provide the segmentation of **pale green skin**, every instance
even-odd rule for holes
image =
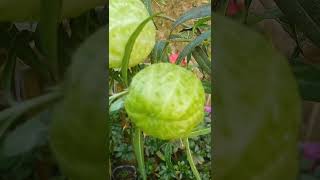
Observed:
[[[161,63],[157,64],[154,64],[140,71],[139,73],[135,75],[130,85],[128,94],[125,101],[125,108],[128,115],[135,125],[140,128],[148,135],[156,137],[165,140],[169,140],[187,137],[191,132],[203,119],[204,115],[205,93],[201,81],[191,72],[183,68],[173,64],[165,63]]]
[[[149,17],[148,11],[143,3],[139,0],[110,0],[109,3],[109,68],[120,68],[121,66],[126,44],[128,40],[137,27],[146,19]],[[129,62],[129,68],[143,62],[153,49],[155,42],[155,37],[156,33],[154,25],[151,20],[144,28],[136,40],[131,55]]]

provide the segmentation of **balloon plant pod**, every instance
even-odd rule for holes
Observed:
[[[178,65],[169,63],[157,63],[149,66],[138,72],[133,78],[127,90],[115,95],[111,97],[112,102],[116,98],[124,95],[124,106],[129,118],[133,122],[135,130],[133,140],[133,144],[137,158],[140,172],[146,179],[143,156],[143,137],[141,131],[150,136],[165,140],[182,140],[187,153],[188,161],[197,180],[201,178],[194,164],[189,146],[188,137],[196,136],[210,133],[210,128],[194,131],[195,127],[203,121],[205,112],[205,92],[201,82],[194,73]]]
[[[147,134],[161,139],[168,140],[177,139],[186,137],[190,134],[194,127],[198,125],[203,119],[204,115],[205,93],[200,80],[191,72],[177,65],[166,63],[160,63],[149,66],[138,73],[133,79],[130,85],[128,94],[125,101],[125,108],[131,120]]]
[[[125,47],[131,35],[139,25],[142,22],[149,17],[148,12],[143,3],[139,0],[110,0],[109,3],[109,61],[109,68],[120,68],[122,64],[122,59],[125,51]],[[128,67],[134,66],[144,61],[147,56],[149,55],[153,48],[155,43],[155,36],[156,34],[155,27],[150,20],[145,26],[140,34],[135,41]]]

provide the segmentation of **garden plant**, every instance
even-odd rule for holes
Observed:
[[[210,134],[211,130],[209,113],[205,111],[205,104],[210,101],[211,87],[211,53],[211,25],[211,7],[209,3],[186,11],[176,20],[160,12],[153,12],[150,4],[137,0],[122,1],[118,0],[110,0],[109,5],[110,14],[109,21],[109,76],[109,116],[112,120],[112,129],[114,129],[114,135],[118,134],[121,138],[116,137],[111,140],[113,150],[111,162],[114,166],[120,161],[126,160],[130,164],[135,159],[139,168],[138,176],[144,179],[210,179],[210,173],[208,166],[211,160],[210,151]],[[156,39],[157,18],[164,19],[172,23],[170,34],[164,39]],[[175,42],[187,42],[179,55],[171,54],[170,47]],[[205,139],[204,145],[192,140],[193,146],[188,142],[193,138]],[[200,154],[194,154],[190,147],[197,148]],[[198,171],[196,164],[200,165],[202,173]],[[122,131],[115,131],[117,125]]]
[[[319,107],[320,95],[319,47],[320,41],[319,0],[225,0],[203,1],[155,0],[36,0],[0,0],[0,180],[39,180],[162,179],[237,179],[288,180],[314,180],[319,179],[319,138],[309,138],[320,134],[314,126],[318,121],[317,108],[312,109],[310,121],[301,121],[302,107],[306,101],[314,103]],[[178,10],[178,4],[184,2],[190,5],[177,16],[168,15]],[[172,3],[176,5],[169,12],[160,10]]]

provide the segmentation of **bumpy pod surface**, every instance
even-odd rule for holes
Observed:
[[[158,64],[154,64],[142,70],[134,76],[130,85],[128,94],[125,101],[125,108],[130,119],[134,122],[136,126],[140,128],[148,135],[167,140],[180,138],[188,136],[191,132],[193,128],[197,126],[203,119],[204,114],[205,94],[201,81],[191,72],[183,68],[173,64],[167,63],[160,63]]]
[[[128,40],[137,27],[146,19],[149,17],[148,11],[143,3],[139,0],[110,0],[109,3],[109,68],[120,68],[121,66],[126,44],[127,44]],[[151,21],[146,24],[144,28],[136,40],[133,48],[129,62],[129,67],[134,66],[144,61],[147,56],[149,55],[153,48],[155,43],[155,29],[154,25]]]

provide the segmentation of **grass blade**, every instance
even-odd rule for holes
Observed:
[[[133,143],[134,151],[136,156],[139,169],[139,171],[141,175],[143,180],[146,180],[147,178],[145,170],[144,156],[144,152],[143,148],[144,142],[142,134],[140,129],[139,128],[135,128],[134,133],[133,139]]]
[[[167,167],[172,171],[174,171],[173,165],[171,160],[172,150],[172,144],[168,143],[167,143],[165,147],[165,159]]]

